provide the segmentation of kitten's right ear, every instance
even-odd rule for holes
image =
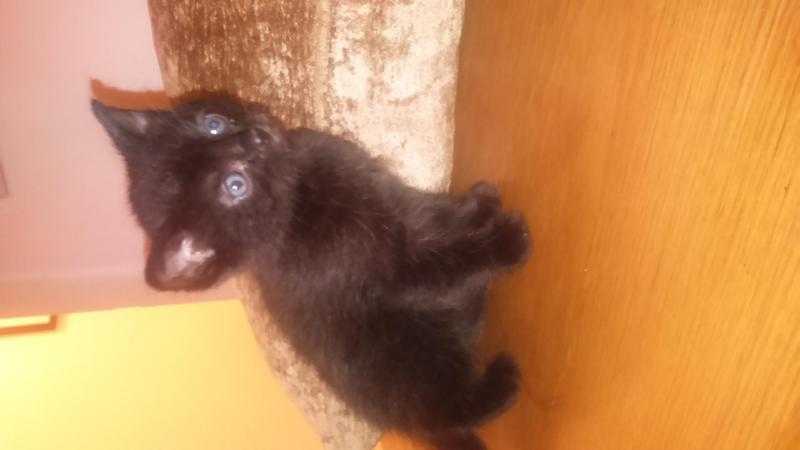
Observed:
[[[164,124],[170,120],[172,113],[168,111],[150,110],[128,110],[108,106],[93,98],[91,105],[94,115],[103,126],[119,150],[123,153],[141,146],[148,138],[159,134]]]

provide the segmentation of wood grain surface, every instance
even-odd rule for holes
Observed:
[[[514,409],[482,431],[491,449],[604,450],[800,450],[800,56],[800,2],[759,0],[626,1],[620,0],[468,1],[463,36],[458,98],[454,190],[461,191],[480,178],[498,182],[509,206],[525,211],[536,242],[535,254],[526,269],[496,286],[487,333],[487,350],[510,349],[520,360],[524,373],[524,392]],[[396,439],[385,444],[386,449],[414,448]]]

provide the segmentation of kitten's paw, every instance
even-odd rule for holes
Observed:
[[[499,354],[486,368],[483,375],[469,392],[464,397],[456,399],[452,406],[452,426],[471,428],[486,422],[505,412],[514,402],[519,389],[520,372],[516,363],[509,355]]]
[[[500,353],[495,358],[487,367],[485,372],[483,381],[484,385],[484,400],[489,404],[494,404],[494,410],[495,414],[499,414],[509,408],[513,403],[519,389],[520,377],[520,372],[517,364],[513,358],[509,355],[504,353]]]
[[[459,215],[470,228],[479,229],[487,226],[493,220],[500,211],[501,203],[499,192],[493,185],[485,182],[479,182],[472,186],[462,199],[459,205]]]
[[[515,213],[503,214],[496,223],[493,232],[491,243],[493,250],[494,261],[501,266],[513,266],[521,264],[527,260],[531,250],[531,243],[529,231],[527,224],[521,214],[514,212]]]
[[[470,188],[469,192],[473,195],[482,199],[486,201],[491,201],[495,202],[499,207],[500,201],[500,195],[498,189],[493,185],[487,182],[482,181],[475,184]]]
[[[440,433],[431,437],[430,440],[435,446],[437,450],[488,450],[481,438],[469,430],[458,430],[458,429]]]

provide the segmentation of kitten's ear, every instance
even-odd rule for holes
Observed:
[[[223,260],[216,250],[187,232],[177,232],[163,240],[154,242],[147,260],[145,275],[146,281],[153,287],[160,290],[196,290],[208,288],[216,283],[225,268]]]
[[[277,118],[272,115],[263,107],[259,105],[250,105],[249,117],[252,125],[259,129],[269,137],[271,146],[282,148],[287,146],[286,131],[285,127]]]
[[[124,153],[139,147],[151,136],[158,135],[163,128],[164,124],[168,122],[173,114],[169,111],[149,110],[130,110],[111,107],[93,99],[91,103],[92,111],[112,139],[119,150]]]

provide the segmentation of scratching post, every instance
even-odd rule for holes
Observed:
[[[341,134],[361,143],[367,150],[384,159],[409,183],[428,190],[445,190],[450,178],[457,55],[464,0],[149,0],[149,4],[157,53],[167,94],[172,98],[208,91],[225,91],[246,100],[267,104],[288,126],[306,126]],[[244,306],[266,358],[330,450],[370,450],[377,442],[381,433],[352,415],[319,379],[314,371],[299,360],[270,321],[260,302],[260,293],[244,279]]]

